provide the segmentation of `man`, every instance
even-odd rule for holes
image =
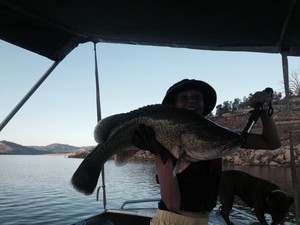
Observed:
[[[176,160],[173,156],[166,157],[166,155],[154,155],[155,159],[160,187],[161,195],[161,199],[156,215],[151,221],[151,225],[160,225],[164,224],[181,225],[185,224],[189,225],[208,224],[208,213],[215,207],[217,199],[217,192],[222,169],[222,159],[206,160],[192,163],[185,169],[174,177],[173,172]],[[169,88],[162,102],[162,104],[190,110],[200,115],[205,116],[209,114],[215,106],[216,102],[216,91],[208,84],[199,80],[194,80],[184,79]],[[265,149],[272,150],[280,147],[281,145],[276,126],[271,116],[264,111],[261,116],[261,120],[263,126],[261,134],[249,134],[246,141],[240,148],[261,149]],[[152,152],[168,152],[157,142],[153,143],[154,132],[150,127],[138,130],[133,140],[134,144],[141,148],[147,146],[148,150]],[[271,95],[262,91],[256,92],[250,100],[250,106],[255,107],[257,103],[265,105],[271,101]]]

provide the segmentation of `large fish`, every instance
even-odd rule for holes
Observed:
[[[142,124],[153,128],[157,141],[170,151],[171,154],[182,162],[192,162],[222,157],[234,153],[244,143],[244,139],[241,134],[219,125],[191,111],[184,109],[179,109],[171,106],[161,105],[150,105],[132,111],[127,113],[118,114],[102,119],[97,125],[94,132],[95,139],[98,144],[95,148],[82,162],[72,177],[71,182],[75,189],[88,195],[94,192],[102,168],[105,162],[116,153],[116,163],[121,165],[127,162],[137,151],[142,150],[132,145],[132,138],[135,130]]]

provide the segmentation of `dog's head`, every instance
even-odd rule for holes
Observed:
[[[272,224],[279,224],[284,220],[285,214],[289,211],[290,205],[294,202],[294,198],[292,196],[288,196],[284,191],[280,190],[273,190],[269,195],[267,200],[268,206],[268,212],[271,214],[273,222]]]

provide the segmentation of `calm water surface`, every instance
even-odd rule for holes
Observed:
[[[64,156],[44,155],[0,155],[0,224],[10,225],[11,224],[69,224],[96,214],[102,211],[102,192],[100,192],[100,201],[96,202],[96,192],[89,196],[86,196],[74,190],[70,183],[70,178],[83,159],[71,159]],[[155,176],[155,168],[152,162],[133,162],[121,167],[116,167],[113,161],[109,161],[105,167],[105,171],[107,202],[107,208],[118,208],[125,200],[147,198],[159,198],[159,187],[156,183]],[[290,192],[292,189],[289,168],[250,167],[236,168],[228,167],[224,169],[240,169],[255,175],[268,179],[277,184],[285,190]],[[285,224],[293,224],[291,218],[289,223]]]
[[[82,160],[80,159],[72,159],[62,156],[36,155],[38,156],[16,155],[0,155],[0,224],[59,224],[68,224],[98,213],[103,209],[102,202],[102,194],[100,194],[100,201],[96,202],[96,192],[89,196],[79,193],[71,186],[69,182],[72,175]],[[142,163],[138,164],[134,163],[128,164],[122,167],[115,167],[114,162],[108,162],[105,167],[107,194],[107,208],[112,207],[120,207],[126,196],[134,198],[148,198],[159,197],[158,185],[155,182],[152,169],[154,169],[154,165],[147,163]]]

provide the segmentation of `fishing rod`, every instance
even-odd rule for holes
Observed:
[[[260,103],[255,106],[254,110],[251,111],[250,110],[251,114],[248,119],[248,121],[242,132],[242,134],[245,138],[249,134],[252,128],[259,118],[263,110],[263,104]],[[271,116],[273,113],[273,108],[271,104],[272,99],[273,95],[273,89],[269,87],[268,87],[263,91],[269,93],[271,97],[271,99],[269,103],[268,115]]]

